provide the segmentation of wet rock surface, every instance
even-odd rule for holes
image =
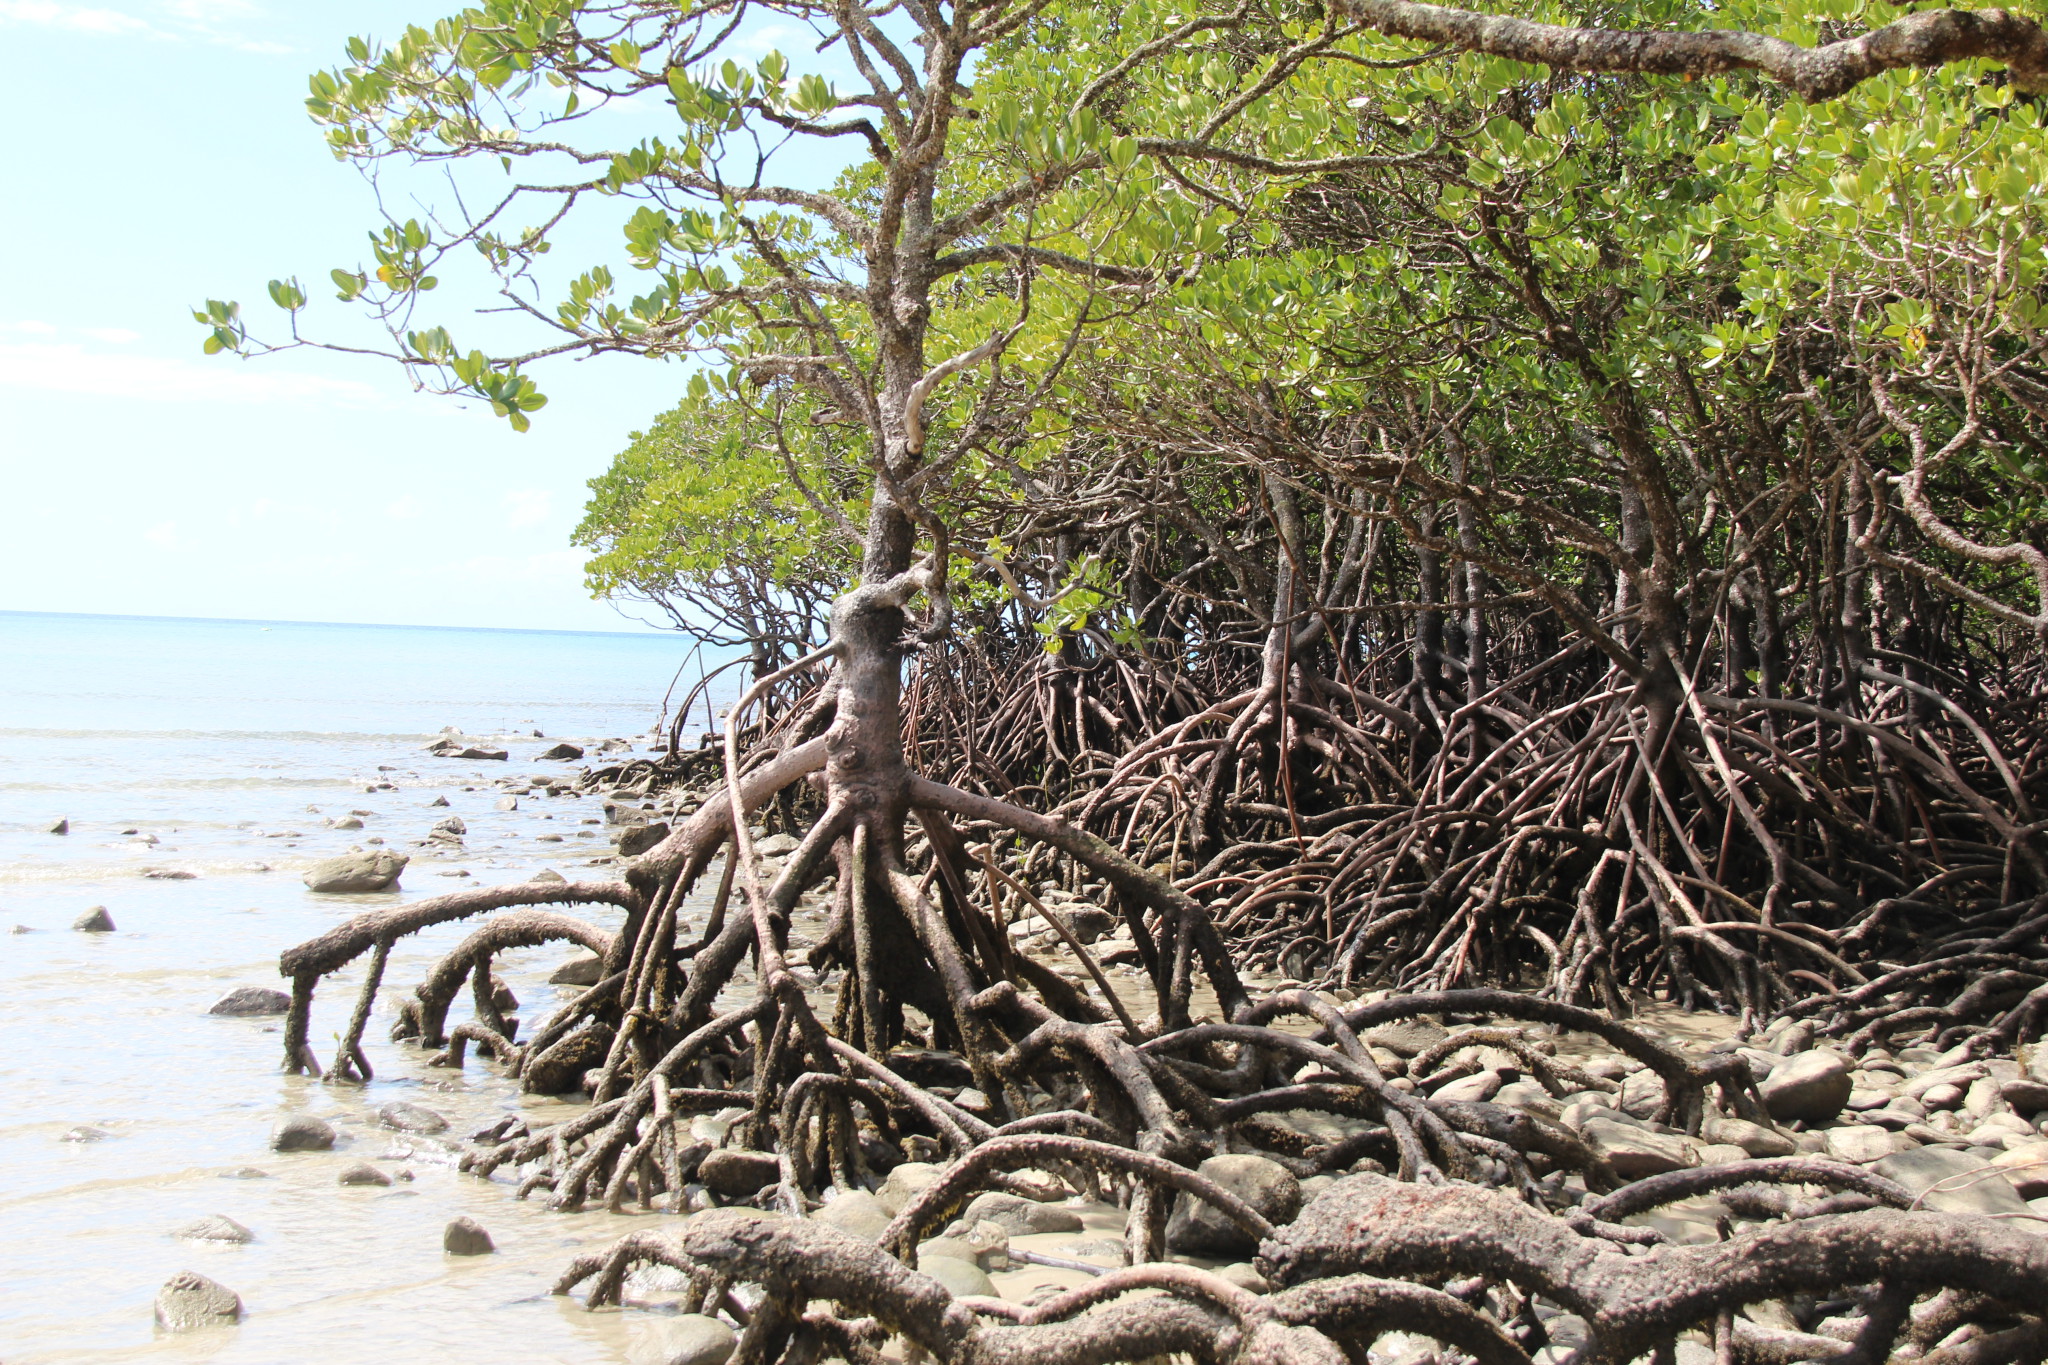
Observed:
[[[182,1271],[175,1275],[159,1290],[154,1303],[155,1321],[164,1331],[177,1333],[230,1325],[238,1321],[244,1309],[239,1296],[225,1286],[194,1271]]]

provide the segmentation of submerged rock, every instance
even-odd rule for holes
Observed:
[[[70,831],[69,818],[60,818],[46,828],[45,832],[54,835],[67,835]]]
[[[602,959],[593,954],[585,957],[572,959],[562,964],[548,979],[550,984],[587,987],[594,985],[601,979]]]
[[[468,1216],[460,1216],[450,1222],[444,1230],[443,1247],[445,1252],[452,1255],[469,1256],[489,1254],[495,1252],[495,1245],[487,1230]]]
[[[69,1143],[88,1144],[109,1140],[115,1135],[104,1129],[90,1125],[77,1125],[61,1134],[60,1141]]]
[[[154,1302],[155,1320],[166,1331],[179,1332],[230,1324],[238,1320],[244,1310],[239,1296],[225,1286],[195,1272],[182,1270],[160,1289]]]
[[[724,1365],[736,1348],[737,1336],[731,1327],[717,1319],[700,1314],[683,1314],[670,1318],[658,1319],[648,1326],[628,1354],[629,1365]]]
[[[308,889],[315,892],[337,894],[361,894],[385,891],[395,886],[409,860],[408,856],[385,850],[372,852],[352,853],[321,861],[306,872],[303,879]]]
[[[333,1127],[323,1120],[308,1115],[297,1115],[282,1121],[273,1132],[270,1142],[271,1149],[280,1152],[303,1151],[327,1151],[334,1147],[337,1135]]]
[[[226,993],[209,1008],[208,1014],[226,1016],[267,1016],[286,1014],[291,1006],[289,993],[274,988],[254,986],[240,986]]]
[[[445,1132],[450,1126],[446,1118],[432,1110],[406,1102],[395,1102],[381,1107],[377,1112],[377,1121],[381,1126],[407,1133],[429,1135]]]
[[[547,760],[570,761],[581,760],[584,756],[584,750],[576,745],[564,742],[555,745],[537,755],[538,759]]]
[[[171,1235],[181,1240],[244,1244],[254,1241],[252,1230],[223,1215],[210,1215],[176,1229]]]
[[[74,921],[71,927],[74,931],[90,933],[114,932],[116,926],[106,906],[94,906]]]

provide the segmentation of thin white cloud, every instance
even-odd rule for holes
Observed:
[[[140,6],[133,0],[123,9],[73,3],[69,0],[0,0],[0,22],[99,36],[135,36],[168,41],[201,41],[259,53],[281,54],[292,51],[287,45],[246,36],[236,25],[263,17],[261,7],[250,0],[157,0]]]
[[[0,324],[0,331],[14,331],[32,335],[55,336],[60,329],[49,323],[31,319]]]
[[[129,329],[116,327],[106,328],[85,328],[79,329],[82,335],[98,340],[114,344],[127,344],[141,339],[141,334]]]
[[[136,33],[147,34],[153,32],[152,26],[140,17],[119,11],[68,3],[63,0],[0,0],[0,20],[73,32],[106,36]]]
[[[547,490],[524,489],[507,491],[502,500],[507,513],[506,526],[514,529],[539,525],[548,519],[552,505],[552,493]]]
[[[242,405],[311,401],[353,407],[381,406],[385,400],[380,391],[364,383],[304,374],[226,358],[201,361],[147,355],[96,352],[72,343],[0,344],[0,386],[166,402],[200,402]]]

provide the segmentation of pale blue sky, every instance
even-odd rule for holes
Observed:
[[[524,436],[484,411],[410,393],[397,370],[373,361],[303,352],[249,363],[202,355],[190,309],[208,296],[237,298],[258,322],[278,317],[263,295],[265,280],[297,274],[314,299],[313,322],[345,323],[326,271],[365,259],[364,232],[376,221],[369,191],[354,170],[332,160],[302,109],[307,74],[338,62],[349,34],[382,35],[459,10],[461,0],[0,0],[0,47],[8,56],[0,118],[10,130],[0,228],[0,609],[581,629],[634,629],[633,622],[582,589],[580,553],[567,545],[591,476],[601,472],[628,434],[675,400],[687,373],[677,366],[622,359],[554,365],[535,373],[552,401]],[[810,43],[781,43],[804,70]],[[618,236],[608,228],[591,236],[610,254]],[[457,324],[458,344],[489,344]]]

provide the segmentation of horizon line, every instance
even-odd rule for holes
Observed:
[[[0,608],[0,616],[47,617],[71,617],[115,621],[143,621],[272,626],[309,626],[354,629],[438,630],[491,633],[539,634],[631,638],[645,637],[687,639],[680,631],[651,628],[643,631],[604,631],[531,627],[505,627],[413,624],[382,622],[318,621],[277,618],[247,618],[95,612],[51,611]]]

